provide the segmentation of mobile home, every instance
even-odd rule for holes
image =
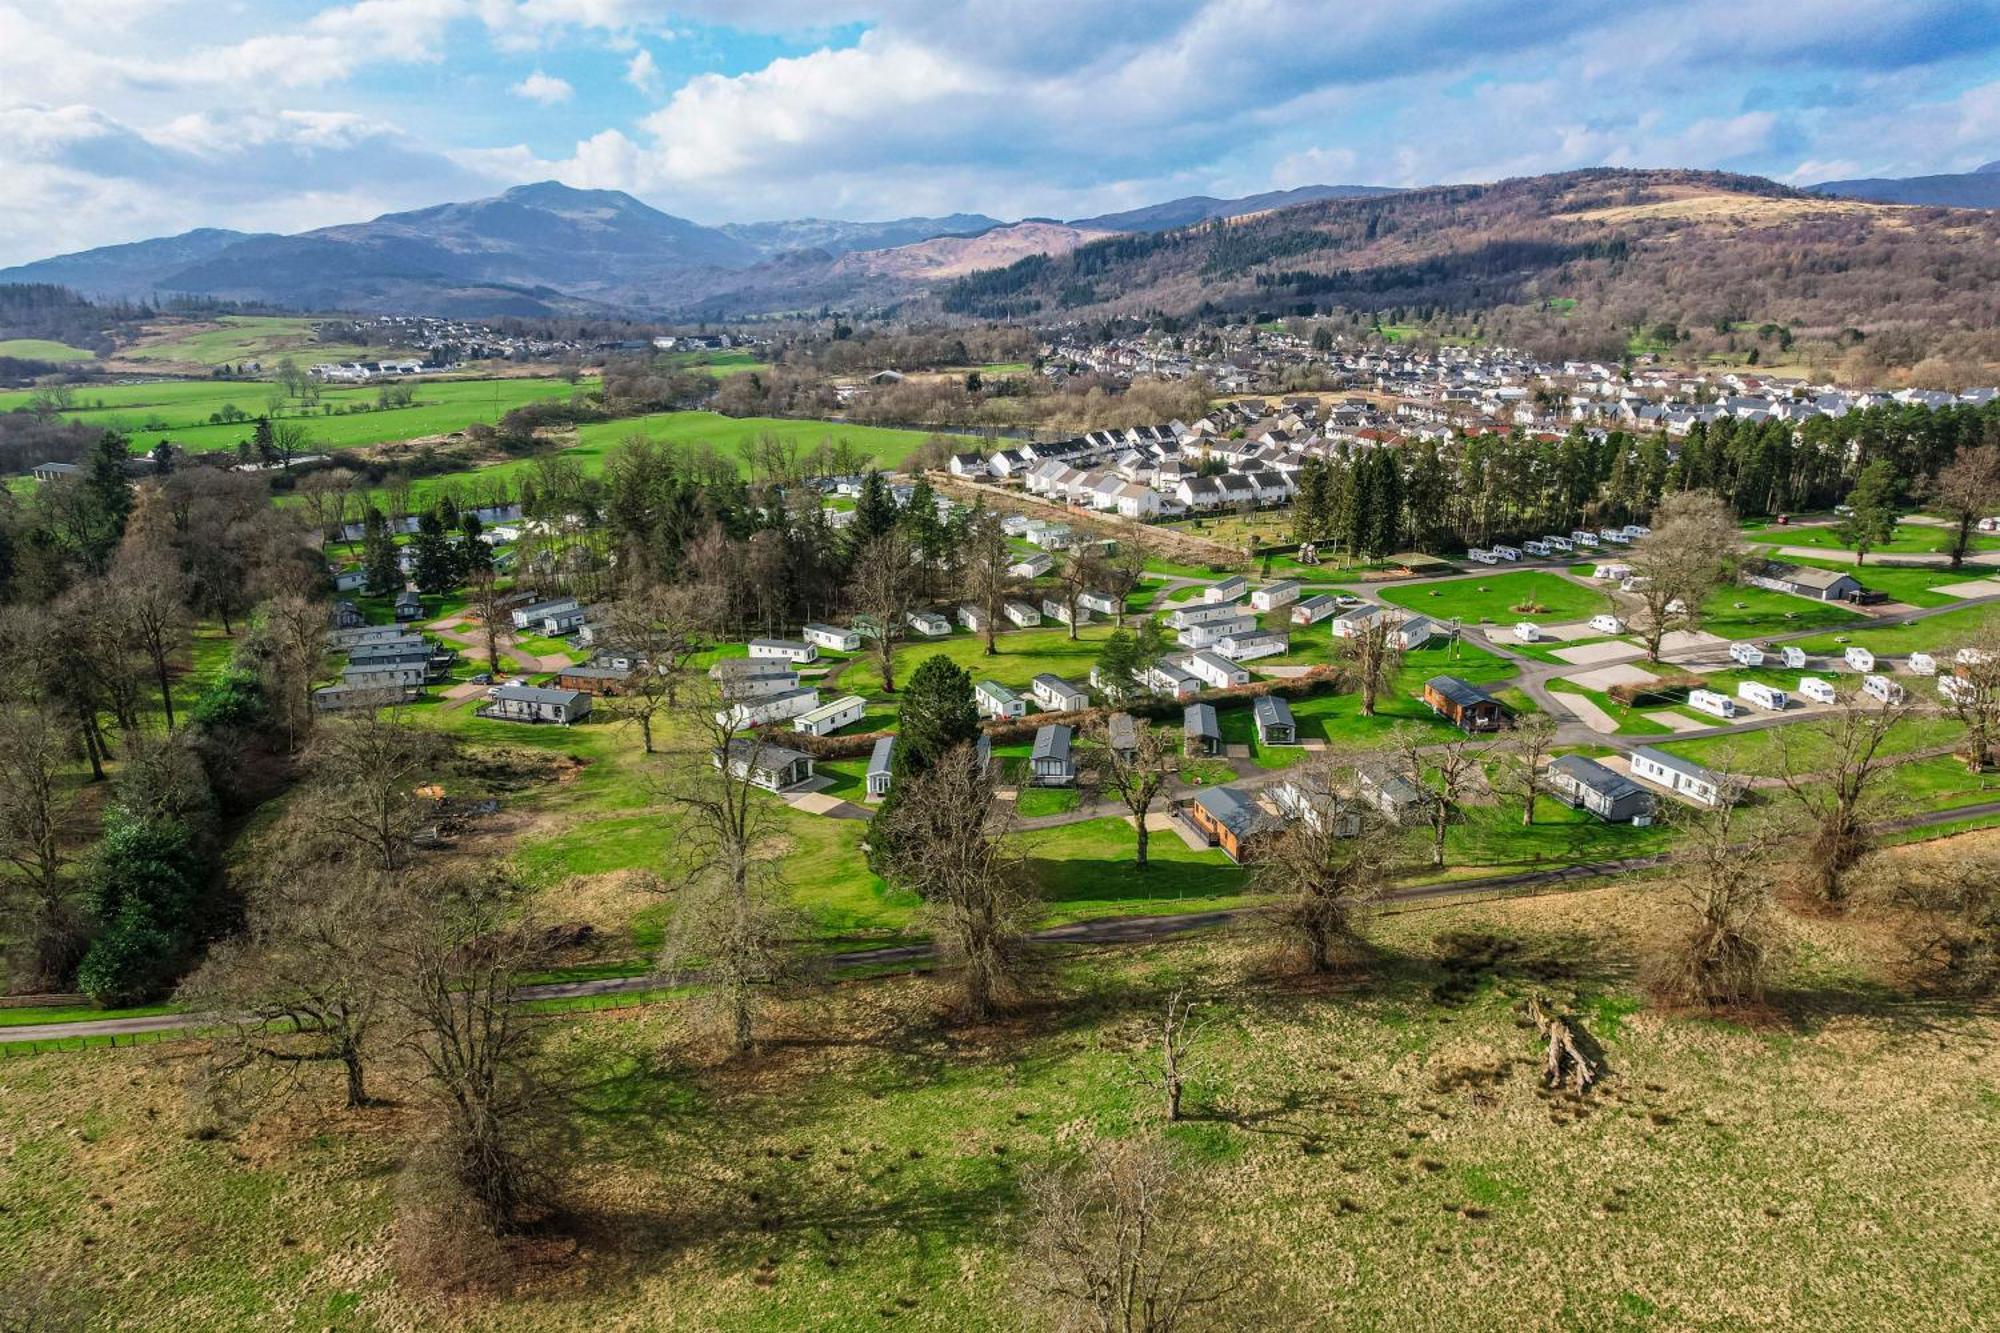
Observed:
[[[747,647],[751,659],[784,661],[803,664],[816,661],[819,652],[813,644],[800,640],[766,639],[752,639]]]
[[[1087,692],[1059,676],[1049,673],[1040,673],[1031,681],[1031,693],[1043,710],[1058,712],[1082,710],[1090,706]]]
[[[999,719],[1017,718],[1023,716],[1026,710],[1025,702],[1013,691],[995,681],[983,680],[975,686],[975,702],[982,716]]]
[[[942,615],[928,611],[911,611],[906,617],[906,623],[913,633],[929,638],[947,637],[951,632],[950,622]]]
[[[1481,689],[1455,676],[1441,675],[1427,680],[1422,690],[1424,701],[1434,713],[1469,733],[1499,729],[1504,719],[1504,711],[1498,701]]]
[[[1032,784],[1039,786],[1067,786],[1073,783],[1076,775],[1072,747],[1073,732],[1069,726],[1047,725],[1037,729],[1032,746],[1029,771]]]
[[[1224,747],[1216,711],[1212,705],[1205,703],[1194,703],[1184,709],[1184,752],[1191,757],[1211,757],[1221,754]]]
[[[803,626],[802,637],[808,643],[823,650],[846,653],[858,652],[861,646],[861,635],[854,630],[823,623],[809,623]]]
[[[1287,701],[1275,695],[1257,697],[1253,704],[1253,721],[1259,742],[1264,745],[1292,745],[1296,743],[1297,731],[1295,720]]]
[[[884,736],[877,740],[873,746],[865,778],[865,788],[868,799],[879,800],[888,795],[892,784],[893,753],[895,741],[894,736]]]
[[[1333,615],[1339,607],[1333,595],[1319,594],[1297,602],[1292,606],[1291,619],[1294,624],[1303,626],[1317,623]]]
[[[1003,613],[1007,619],[1019,628],[1031,628],[1041,625],[1041,613],[1028,603],[1017,600],[1009,600],[1004,604]]]
[[[1632,751],[1630,763],[1633,777],[1655,784],[1696,804],[1713,808],[1731,798],[1719,776],[1693,762],[1651,747],[1640,746]]]
[[[1921,676],[1936,676],[1938,669],[1937,661],[1930,653],[1914,652],[1908,656],[1907,663],[1909,670],[1914,674]]]
[[[1578,755],[1564,755],[1551,762],[1547,770],[1547,781],[1556,798],[1573,807],[1586,810],[1611,823],[1630,823],[1643,827],[1651,823],[1654,807],[1653,796],[1635,782],[1593,759]]]
[[[1214,652],[1203,650],[1190,655],[1181,662],[1184,669],[1201,680],[1210,688],[1229,688],[1249,684],[1250,672],[1234,660]]]
[[[1247,578],[1235,574],[1209,586],[1203,592],[1204,601],[1215,603],[1234,601],[1242,598],[1249,592],[1249,584]]]
[[[1297,580],[1279,580],[1253,592],[1250,597],[1251,606],[1260,611],[1269,611],[1295,602],[1299,599],[1301,586]]]

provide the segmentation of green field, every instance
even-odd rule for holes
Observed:
[[[93,360],[97,357],[94,352],[52,340],[34,339],[0,339],[0,357],[7,357],[48,362],[76,362]]]
[[[393,353],[393,348],[320,342],[314,333],[315,319],[290,316],[224,316],[203,323],[216,327],[171,328],[165,336],[119,350],[120,360],[189,363],[212,365],[257,361],[268,363],[290,356],[302,366],[321,361],[373,360]]]
[[[1936,653],[1969,645],[2000,623],[2000,604],[1985,604],[1936,614],[1908,623],[1870,628],[1855,629],[1838,637],[1828,636],[1802,641],[1801,646],[1813,653],[1839,654],[1846,645],[1862,646],[1875,653],[1898,656],[1917,651]]]
[[[1867,621],[1863,614],[1838,603],[1826,603],[1756,587],[1733,585],[1718,589],[1703,602],[1701,630],[1732,640],[1736,640],[1822,628],[1837,628]]]
[[[1381,590],[1383,600],[1439,620],[1458,619],[1467,623],[1510,623],[1526,616],[1550,623],[1577,621],[1613,608],[1608,595],[1580,586],[1552,572],[1523,571],[1429,583],[1394,585]],[[1542,609],[1523,612],[1514,608],[1532,604]]]
[[[1834,527],[1823,525],[1788,525],[1763,524],[1745,526],[1745,538],[1756,543],[1852,552],[1852,548],[1842,541]],[[1897,525],[1895,536],[1888,542],[1872,548],[1869,554],[1942,555],[1949,550],[1952,535],[1947,528],[1903,521]],[[2000,550],[2000,537],[1974,533],[1969,550],[1977,551]],[[1864,565],[1861,573],[1866,574],[1868,567]]]

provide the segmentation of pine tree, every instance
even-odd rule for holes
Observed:
[[[259,461],[267,465],[276,463],[279,459],[273,426],[268,416],[259,416],[256,420],[251,443],[252,448]]]
[[[469,510],[463,513],[460,523],[461,536],[456,553],[460,582],[470,582],[493,568],[493,552],[488,543],[482,539],[483,526],[476,514]]]
[[[389,533],[386,519],[379,509],[371,506],[364,517],[364,566],[369,591],[376,596],[386,596],[401,589],[402,581],[397,552]]]
[[[434,510],[420,516],[417,533],[411,544],[415,581],[420,592],[432,595],[442,594],[457,586],[459,579],[458,558],[442,522]]]

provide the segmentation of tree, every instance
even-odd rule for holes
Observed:
[[[1712,810],[1681,813],[1675,822],[1683,828],[1668,889],[1674,920],[1651,967],[1655,987],[1681,1002],[1720,1008],[1759,1000],[1775,957],[1774,887],[1789,831],[1776,824],[1748,831],[1738,823],[1734,786],[1725,775],[1723,804]]]
[[[1699,627],[1702,606],[1710,594],[1733,576],[1742,545],[1735,519],[1725,502],[1707,492],[1689,491],[1665,497],[1653,516],[1652,532],[1636,544],[1629,558],[1643,612],[1633,625],[1644,641],[1650,661],[1660,661],[1663,638],[1671,631]]]
[[[493,549],[483,538],[483,526],[476,513],[468,510],[461,517],[459,525],[460,537],[454,549],[456,571],[459,582],[470,582],[493,572]]]
[[[1468,736],[1434,744],[1431,733],[1412,726],[1398,727],[1392,737],[1396,766],[1403,777],[1425,794],[1423,813],[1431,835],[1430,862],[1434,869],[1445,865],[1445,848],[1449,827],[1459,818],[1461,804],[1471,792],[1474,780],[1480,775],[1487,747],[1475,744]]]
[[[1373,803],[1356,797],[1354,770],[1323,758],[1314,758],[1292,780],[1302,802],[1284,831],[1269,841],[1256,866],[1252,887],[1267,900],[1260,913],[1289,949],[1295,949],[1308,973],[1326,973],[1342,962],[1360,957],[1366,948],[1362,927],[1367,913],[1387,888],[1397,859],[1400,834]]]
[[[1995,744],[2000,742],[2000,632],[1989,630],[1980,633],[1973,644],[1958,650],[1949,676],[1939,676],[1940,696],[1946,708],[1962,722],[1966,733],[1964,756],[1969,772],[1980,773],[1991,763]]]
[[[1361,716],[1374,718],[1380,694],[1392,687],[1400,671],[1402,654],[1399,635],[1404,618],[1390,611],[1372,617],[1339,641],[1337,651],[1360,698]]]
[[[1977,446],[1960,446],[1953,460],[1938,472],[1927,488],[1928,499],[1938,513],[1950,521],[1951,541],[1948,551],[1952,570],[1960,568],[1972,545],[1978,523],[2000,507],[2000,443]]]
[[[103,925],[77,968],[78,987],[102,1005],[130,1005],[160,995],[190,941],[197,903],[206,885],[208,872],[194,831],[184,820],[115,809],[85,871],[85,891],[92,915]]]
[[[256,1062],[275,1062],[297,1070],[309,1062],[332,1061],[343,1069],[347,1105],[352,1109],[369,1104],[366,1076],[389,983],[384,944],[409,929],[412,906],[409,880],[336,861],[317,860],[289,866],[263,879],[253,891],[245,931],[212,947],[201,968],[180,987],[179,999],[193,1011],[216,1015],[224,1026],[217,1049],[225,1073],[241,1070]]]
[[[663,976],[699,981],[733,1055],[753,1050],[761,994],[799,980],[804,966],[795,944],[802,933],[785,897],[779,864],[766,849],[779,832],[778,808],[755,783],[758,767],[773,748],[727,703],[714,683],[698,677],[681,696],[679,733],[688,747],[669,756],[662,792],[671,813],[671,871],[664,878],[676,896],[658,969]]]
[[[934,654],[921,663],[909,679],[899,711],[896,779],[915,776],[931,768],[944,754],[975,741],[979,734],[979,718],[971,675],[943,654]]]
[[[1913,952],[1917,961],[1934,975],[1943,987],[1961,994],[1986,995],[2000,985],[2000,859],[1990,853],[1968,849],[1932,859],[1914,874],[1908,864],[1870,857],[1872,895],[1919,914],[1921,923],[1913,932]]]
[[[459,581],[459,559],[443,523],[435,509],[420,515],[417,532],[410,543],[415,581],[420,592],[430,595],[440,595],[456,587]]]
[[[1888,458],[1876,458],[1863,467],[1848,497],[1849,512],[1835,528],[1840,540],[1855,551],[1857,568],[1863,564],[1869,551],[1893,540],[1901,513],[1899,498],[1901,483],[1893,463]]]
[[[265,700],[275,710],[279,724],[284,727],[288,743],[294,750],[312,732],[317,717],[312,692],[322,673],[327,651],[328,612],[324,604],[291,593],[270,599],[262,608],[252,642],[256,651]]]
[[[309,757],[313,777],[309,794],[322,825],[361,848],[386,872],[400,869],[425,812],[415,789],[449,754],[449,744],[441,732],[410,722],[399,709],[365,709],[319,728]]]
[[[623,720],[640,728],[644,753],[654,753],[654,721],[664,712],[673,712],[688,678],[689,660],[703,645],[706,616],[698,590],[682,587],[651,586],[613,603],[604,623],[613,651],[631,658],[634,670],[621,687],[619,710]]]
[[[84,927],[76,902],[77,888],[68,873],[73,842],[82,828],[76,789],[65,780],[69,754],[63,728],[38,707],[0,709],[0,859],[19,873],[7,881],[10,919],[26,924],[19,932],[26,980],[34,989],[54,991],[62,987],[82,951]]]
[[[982,509],[972,518],[968,531],[964,569],[968,597],[984,614],[983,642],[985,655],[995,656],[997,627],[1004,613],[1006,602],[1016,594],[1017,582],[1010,570],[1015,561],[999,513]]]
[[[508,613],[496,573],[490,566],[474,571],[469,583],[468,607],[479,622],[484,645],[488,672],[496,676],[501,672],[501,656],[499,646],[502,622]]]
[[[1209,1238],[1199,1223],[1200,1180],[1185,1175],[1165,1141],[1148,1139],[1096,1143],[1080,1161],[1038,1171],[1027,1182],[1029,1217],[1026,1245],[1033,1294],[1049,1307],[1054,1327],[1108,1333],[1192,1333],[1263,1325],[1250,1299],[1249,1262]]]
[[[1529,827],[1534,824],[1538,798],[1546,788],[1544,766],[1556,741],[1557,727],[1554,719],[1544,712],[1517,718],[1505,746],[1508,784],[1522,799],[1522,824]]]
[[[1159,622],[1149,619],[1140,623],[1135,632],[1117,628],[1103,641],[1095,665],[1094,677],[1101,692],[1114,702],[1129,699],[1143,692],[1143,682],[1146,674],[1167,649]]]
[[[877,812],[870,838],[883,837],[889,849],[885,877],[917,894],[945,967],[957,977],[961,1012],[966,1018],[981,1022],[1012,1001],[1022,984],[1026,932],[1037,905],[1034,891],[1007,836],[1009,807],[996,802],[992,777],[980,769],[973,746],[963,745],[943,756],[904,785],[892,807]]]
[[[906,534],[893,526],[861,547],[857,555],[849,591],[852,602],[874,621],[873,651],[885,693],[894,693],[894,649],[906,632],[906,622],[913,603],[913,549]]]
[[[171,685],[171,665],[189,643],[190,627],[184,603],[184,586],[178,565],[164,555],[141,554],[129,560],[121,557],[112,582],[111,601],[120,635],[143,654],[151,668],[160,697],[166,729],[173,732],[176,722]]]
[[[1152,543],[1135,524],[1127,528],[1119,538],[1110,554],[1098,562],[1099,590],[1113,598],[1116,607],[1114,623],[1122,626],[1127,604],[1146,578],[1148,561],[1152,558]]]
[[[400,589],[403,581],[396,548],[391,538],[387,520],[379,509],[371,505],[363,518],[363,565],[369,591],[376,596],[386,596]]]
[[[120,538],[133,505],[133,489],[129,467],[130,455],[126,439],[114,431],[106,431],[101,435],[88,456],[82,486],[93,516],[89,538],[82,554],[87,570],[101,574],[107,567]]]
[[[1124,751],[1112,744],[1109,719],[1093,725],[1087,736],[1087,756],[1096,773],[1098,786],[1114,793],[1132,816],[1136,837],[1135,867],[1142,872],[1148,868],[1149,813],[1159,796],[1173,785],[1178,768],[1178,751],[1157,729],[1138,719],[1128,719],[1132,726],[1132,746]]]
[[[1079,625],[1084,613],[1081,602],[1083,596],[1097,589],[1102,579],[1095,560],[1073,551],[1056,570],[1056,599],[1063,608],[1067,619],[1068,638],[1073,641],[1078,637]]]
[[[1829,905],[1843,904],[1848,896],[1848,874],[1871,847],[1868,828],[1884,797],[1879,779],[1904,758],[1883,751],[1909,712],[1906,704],[1875,706],[1852,694],[1813,722],[1775,729],[1782,781],[1811,831],[1802,853],[1809,891]]]
[[[1156,1081],[1162,1095],[1165,1120],[1172,1123],[1181,1121],[1189,1063],[1189,1050],[1205,1024],[1195,1021],[1196,1003],[1180,989],[1168,995],[1159,1027],[1159,1062]]]

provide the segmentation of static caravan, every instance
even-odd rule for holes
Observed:
[[[1872,651],[1854,644],[1845,650],[1844,659],[1850,668],[1859,672],[1872,672],[1875,667],[1875,658]]]
[[[1864,693],[1887,705],[1894,705],[1902,703],[1905,697],[1905,691],[1901,685],[1886,676],[1878,674],[1869,674],[1864,677],[1862,689]]]
[[[1239,575],[1226,578],[1204,589],[1203,596],[1205,601],[1212,604],[1233,601],[1243,598],[1249,591],[1249,583],[1245,577]]]
[[[1443,675],[1428,679],[1423,688],[1423,699],[1435,714],[1446,719],[1467,733],[1496,730],[1504,722],[1504,710],[1497,700],[1479,688],[1455,676]]]
[[[1164,695],[1178,700],[1188,698],[1201,692],[1204,683],[1171,658],[1162,658],[1141,673],[1140,682],[1154,694]]]
[[[1740,684],[1737,691],[1738,697],[1762,709],[1778,712],[1785,711],[1789,704],[1789,698],[1786,692],[1760,682],[1748,681]]]
[[[1030,759],[1030,777],[1034,786],[1067,786],[1073,783],[1076,775],[1072,749],[1073,732],[1069,726],[1047,725],[1038,729],[1033,742]]]
[[[906,623],[912,632],[928,638],[947,637],[951,632],[950,623],[943,615],[928,611],[911,611],[906,617]]]
[[[1297,729],[1293,714],[1286,700],[1273,694],[1257,697],[1253,704],[1253,721],[1259,743],[1265,745],[1292,745],[1296,743]]]
[[[1223,753],[1224,745],[1216,712],[1212,704],[1196,703],[1187,706],[1184,712],[1184,752],[1191,757],[1212,757]]]
[[[1249,661],[1283,654],[1289,651],[1289,636],[1281,631],[1252,630],[1223,636],[1214,645],[1214,652],[1235,661]]]
[[[1601,634],[1614,635],[1624,634],[1627,625],[1619,616],[1609,613],[1601,613],[1592,617],[1588,623],[1592,630]]]
[[[1936,676],[1939,665],[1931,654],[1920,652],[1912,652],[1907,659],[1908,668],[1914,674],[1921,676]]]
[[[1514,634],[1518,642],[1527,643],[1538,643],[1542,637],[1542,632],[1539,626],[1530,621],[1523,620],[1517,623],[1514,628]]]
[[[1727,696],[1714,691],[1703,689],[1690,690],[1687,703],[1689,707],[1726,719],[1733,719],[1737,713],[1734,701]]]
[[[975,688],[975,701],[981,716],[998,719],[1018,718],[1024,715],[1026,710],[1025,702],[1013,691],[997,682],[989,680],[979,681]]]
[[[1591,532],[1579,529],[1572,532],[1570,540],[1574,547],[1583,548],[1594,548],[1599,544],[1596,534]]]
[[[1229,603],[1216,604],[1198,604],[1179,607],[1168,614],[1168,626],[1178,630],[1198,625],[1238,619],[1246,616],[1246,611],[1240,606]]]
[[[1080,606],[1093,613],[1109,616],[1118,614],[1120,608],[1119,599],[1109,593],[1097,592],[1084,592],[1077,597]]]
[[[800,640],[764,639],[752,639],[747,647],[751,659],[784,661],[796,663],[810,663],[816,661],[819,652],[813,644]]]
[[[1572,540],[1558,535],[1550,534],[1543,538],[1544,543],[1554,552],[1566,554],[1571,552],[1574,544]]]
[[[513,609],[510,617],[515,628],[521,630],[527,630],[539,624],[550,614],[577,608],[580,604],[576,598],[570,597],[533,603]]]
[[[1294,624],[1303,626],[1314,624],[1334,614],[1339,605],[1332,595],[1320,594],[1297,602],[1292,606],[1291,619]]]
[[[1216,621],[1190,626],[1179,631],[1176,637],[1180,647],[1192,649],[1207,648],[1228,637],[1253,633],[1258,630],[1258,621],[1254,616],[1242,615],[1225,621]]]
[[[1297,601],[1300,595],[1301,586],[1297,580],[1281,580],[1254,591],[1250,597],[1251,606],[1260,611],[1270,611]]]
[[[793,719],[794,731],[819,736],[828,735],[861,719],[866,709],[866,702],[861,696],[849,694],[831,701]]]
[[[1390,638],[1400,651],[1410,651],[1424,646],[1436,635],[1436,628],[1432,620],[1422,616],[1410,616],[1397,623],[1390,632]]]
[[[1363,604],[1340,613],[1331,623],[1329,629],[1332,636],[1338,638],[1349,637],[1365,629],[1385,613],[1381,607],[1368,604]]]
[[[1528,540],[1523,543],[1523,548],[1526,554],[1539,558],[1546,558],[1551,555],[1552,549],[1546,541],[1534,540]]]
[[[777,792],[806,781],[813,777],[813,759],[801,752],[751,739],[731,739],[727,749],[728,770],[733,778],[746,779],[754,785],[771,792]],[[711,762],[718,768],[723,767],[724,757],[720,752],[711,754]]]
[[[1750,668],[1760,667],[1763,663],[1765,654],[1758,646],[1745,642],[1736,642],[1729,645],[1728,654],[1731,659],[1742,666]]]
[[[1802,697],[1817,703],[1832,705],[1837,702],[1838,694],[1832,683],[1822,678],[1806,676],[1799,679],[1796,690]]]
[[[884,736],[877,740],[873,747],[865,777],[865,788],[868,798],[880,800],[888,795],[892,784],[893,753],[895,736]]]
[[[1595,760],[1579,755],[1565,755],[1554,760],[1547,768],[1547,781],[1557,798],[1570,806],[1587,810],[1606,822],[1619,823],[1629,822],[1638,826],[1651,825],[1654,806],[1653,797],[1636,783]]]
[[[802,688],[758,697],[739,700],[716,714],[717,725],[743,727],[780,722],[798,717],[819,707],[819,690],[811,688]]]
[[[1523,554],[1519,548],[1509,545],[1497,545],[1491,548],[1492,553],[1500,559],[1509,562],[1518,562]]]
[[[477,710],[477,716],[499,720],[568,725],[583,720],[591,714],[592,696],[576,691],[517,685],[500,686],[487,705]]]
[[[1044,617],[1065,625],[1072,624],[1072,615],[1069,607],[1063,603],[1054,599],[1044,599],[1041,609]],[[1090,612],[1078,604],[1074,613],[1074,623],[1079,626],[1089,622]]]
[[[1279,827],[1279,821],[1267,813],[1250,794],[1233,787],[1207,788],[1176,808],[1185,814],[1188,823],[1213,846],[1219,847],[1235,862],[1242,863],[1254,855],[1258,843]]]
[[[1193,653],[1183,661],[1184,669],[1204,682],[1211,688],[1229,688],[1249,684],[1250,672],[1228,657],[1214,652],[1204,650]]]
[[[1054,557],[1042,552],[1035,552],[1025,556],[1008,567],[1007,571],[1012,577],[1022,579],[1032,579],[1047,573],[1054,567]]]
[[[972,604],[962,604],[957,609],[955,614],[959,624],[970,632],[977,633],[983,632],[987,625],[987,617],[983,608]]]
[[[1720,777],[1697,764],[1651,747],[1640,746],[1632,751],[1630,764],[1633,777],[1654,783],[1697,804],[1710,807],[1720,806],[1728,797]]]
[[[1019,628],[1032,628],[1040,625],[1042,618],[1040,612],[1028,603],[1017,600],[1009,600],[1004,604],[1003,612],[1007,619]]]
[[[1031,681],[1031,692],[1037,702],[1044,710],[1059,712],[1080,710],[1089,707],[1088,693],[1059,676],[1049,673],[1040,673]]]
[[[816,647],[830,651],[849,653],[860,651],[862,637],[854,630],[823,623],[807,623],[802,630],[802,639]]]
[[[1781,648],[1782,661],[1785,668],[1795,670],[1803,669],[1807,663],[1807,655],[1802,648],[1792,645],[1786,645]]]

